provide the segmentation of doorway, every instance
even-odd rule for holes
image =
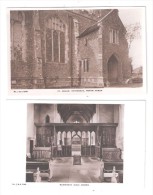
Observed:
[[[113,55],[109,58],[108,62],[107,66],[108,64],[108,81],[111,83],[117,83],[118,81],[118,62],[117,58]]]
[[[81,156],[81,137],[79,135],[75,134],[72,138],[72,156],[77,155]]]

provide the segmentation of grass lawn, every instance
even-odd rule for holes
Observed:
[[[110,87],[117,88],[136,88],[144,86],[143,85],[143,83],[133,83],[131,84],[115,84],[110,86]]]

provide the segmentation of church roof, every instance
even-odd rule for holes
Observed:
[[[84,30],[77,38],[80,38],[85,36],[91,33],[92,32],[93,32],[99,29],[99,27],[97,23],[93,25]]]
[[[80,34],[77,38],[80,38],[85,36],[91,33],[92,32],[97,31],[98,30],[100,26],[99,25],[104,19],[114,11],[114,9],[111,9],[108,13],[106,12],[104,16],[103,14],[103,17],[96,22],[96,23],[91,26],[90,26],[87,28],[82,32]]]

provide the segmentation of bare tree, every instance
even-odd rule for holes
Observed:
[[[132,42],[136,39],[140,39],[141,37],[141,27],[140,23],[133,23],[135,24],[130,24],[126,26],[126,38],[128,42],[128,46],[130,49]]]

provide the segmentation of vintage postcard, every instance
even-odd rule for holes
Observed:
[[[142,191],[146,183],[146,163],[148,164],[146,157],[146,147],[148,143],[145,139],[148,133],[146,126],[146,101],[116,101],[82,102],[69,102],[65,103],[46,101],[37,101],[9,100],[2,106],[6,108],[2,120],[10,122],[3,123],[3,127],[8,130],[2,133],[5,135],[5,140],[2,140],[3,148],[7,148],[2,154],[9,152],[9,155],[5,155],[5,163],[3,166],[3,171],[6,175],[11,174],[3,179],[5,192],[8,191],[19,193],[19,188],[25,191],[25,195],[29,191],[48,193],[51,189],[54,192],[68,190],[70,194],[75,188],[84,192],[101,191],[111,194],[113,190],[121,194],[128,189],[137,190],[138,188]],[[138,176],[141,171],[141,176],[137,177],[137,183],[131,172]],[[14,168],[7,169],[10,164],[9,159],[13,159],[10,166]]]
[[[123,150],[124,126],[123,122],[124,118],[124,105],[116,104],[28,104],[27,109],[27,131],[26,146],[27,150],[26,161],[26,182],[38,182],[73,183],[123,183]]]
[[[70,9],[66,8],[60,9],[52,9],[54,8],[42,9],[38,8],[32,9],[9,9],[10,43],[10,69],[9,86],[12,94],[25,94],[37,92],[40,95],[42,91],[46,94],[75,94],[72,92],[85,93],[100,93],[111,92],[112,87],[122,91],[124,87],[130,94],[134,91],[142,92],[145,87],[146,90],[146,56],[145,35],[146,31],[145,26],[145,7],[101,7],[83,8]]]

